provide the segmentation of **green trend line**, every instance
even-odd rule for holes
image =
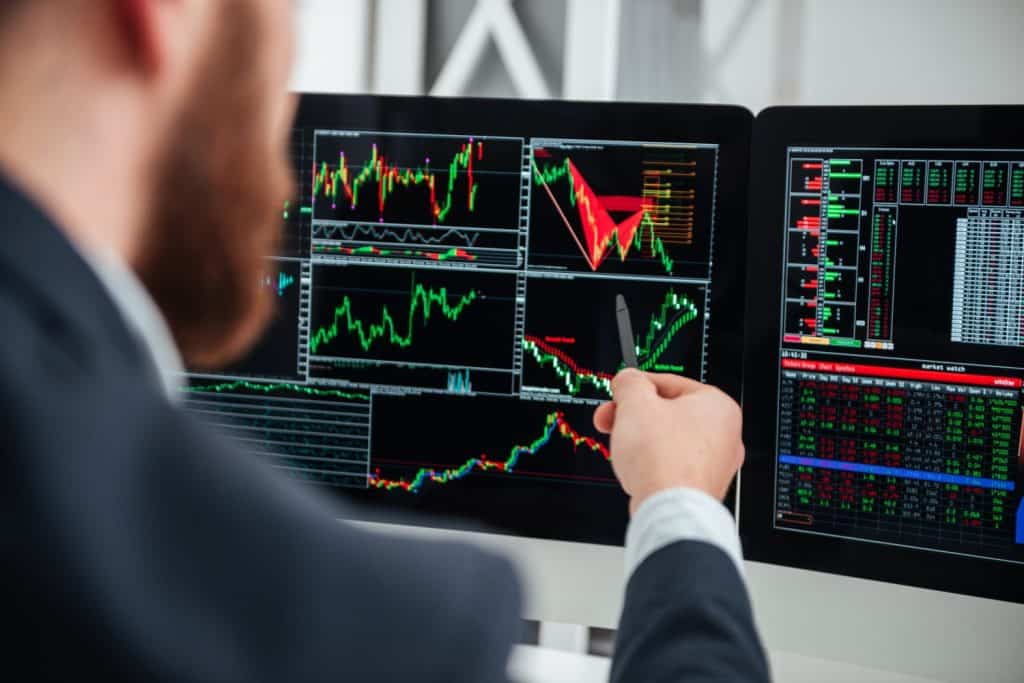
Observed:
[[[644,340],[637,348],[637,354],[640,361],[640,368],[645,371],[667,369],[658,362],[676,335],[683,327],[696,319],[699,314],[697,306],[687,297],[669,289],[658,312],[651,316]],[[669,317],[681,312],[683,314],[669,322]]]
[[[181,387],[183,392],[190,393],[228,393],[242,389],[262,392],[267,394],[277,391],[286,391],[299,394],[322,397],[333,397],[348,400],[370,401],[369,394],[347,392],[339,390],[329,390],[287,383],[273,384],[261,384],[244,381],[237,381],[217,384]]]
[[[563,163],[554,166],[550,165],[545,165],[542,169],[537,165],[536,161],[533,162],[534,182],[539,185],[549,185],[557,182],[564,178],[569,178],[570,189],[574,189],[570,169],[570,161],[567,156]],[[573,192],[570,200],[575,207],[575,193]]]
[[[655,225],[650,213],[645,211],[640,224],[633,236],[631,247],[642,253],[645,239],[651,254],[659,260],[666,273],[672,274],[675,262],[670,256],[661,238],[656,234]],[[566,178],[569,186],[569,199],[571,206],[577,207],[577,194],[574,178],[570,168],[570,157],[566,158],[560,165],[539,167],[535,160],[532,164],[535,184],[547,186]],[[596,247],[602,254],[613,247],[623,261],[630,245],[622,245],[619,241],[617,228],[604,243]]]
[[[334,311],[333,321],[329,326],[319,328],[310,339],[310,351],[315,354],[321,346],[329,344],[342,333],[357,335],[359,344],[366,353],[378,339],[385,338],[388,343],[403,349],[413,344],[414,324],[417,313],[422,309],[423,324],[428,323],[435,305],[440,307],[440,313],[449,320],[456,321],[468,306],[480,296],[477,290],[471,290],[460,298],[454,305],[450,304],[446,286],[435,290],[416,283],[413,274],[409,306],[406,321],[406,333],[400,333],[395,326],[395,321],[386,305],[382,309],[379,323],[367,324],[353,317],[351,300],[347,295]]]
[[[674,261],[669,255],[662,239],[656,235],[654,222],[649,213],[645,212],[641,220],[639,228],[635,231],[631,247],[642,253],[645,236],[647,236],[648,246],[653,256],[659,260],[666,273],[672,274],[674,266]],[[617,230],[610,237],[607,248],[615,248],[623,259],[624,250],[619,243]]]
[[[636,345],[640,368],[645,371],[683,373],[686,368],[680,364],[661,363],[661,358],[682,328],[695,320],[699,315],[698,307],[687,297],[669,289],[657,313],[651,316],[643,342]],[[526,335],[523,341],[523,349],[532,356],[540,367],[551,367],[570,395],[577,395],[586,383],[606,395],[611,396],[611,374],[580,367],[575,360],[561,350],[550,345],[538,338]]]

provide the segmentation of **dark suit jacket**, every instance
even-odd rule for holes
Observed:
[[[17,670],[22,679],[282,682],[402,680],[482,683],[505,680],[505,660],[518,631],[520,595],[512,569],[504,560],[463,545],[389,539],[341,524],[335,505],[283,479],[211,433],[164,397],[149,361],[92,271],[46,217],[17,191],[0,181],[0,326],[0,393],[3,464],[2,520],[5,551],[0,587],[7,629],[4,677]],[[741,581],[727,556],[707,544],[680,542],[649,557],[630,582],[614,675],[617,681],[694,680],[763,680],[768,677]]]

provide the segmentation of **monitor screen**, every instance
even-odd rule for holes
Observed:
[[[770,393],[754,378],[758,424],[770,419],[770,437],[755,437],[757,479],[744,478],[762,504],[743,509],[755,536],[777,531],[776,543],[822,553],[824,548],[804,540],[819,538],[866,547],[899,575],[904,556],[939,568],[947,557],[968,564],[976,578],[989,566],[1017,572],[1024,568],[1024,458],[1021,453],[1022,381],[1024,377],[1024,147],[1000,144],[998,137],[954,144],[913,144],[913,128],[896,145],[898,127],[876,134],[875,143],[849,142],[842,122],[854,118],[840,111],[817,112],[835,125],[829,140],[789,131],[804,114],[777,126],[772,112],[767,117],[774,141],[761,147],[774,174],[757,193],[780,208],[771,221],[752,218],[753,229],[776,232],[776,248],[762,252],[773,277],[757,302],[776,316],[774,340],[758,339],[751,361],[759,376],[774,375]],[[943,112],[922,110],[921,119],[943,121]],[[952,578],[945,585],[971,586],[975,578]],[[993,588],[1001,597],[1021,589]],[[860,562],[845,567],[857,574]]]
[[[622,363],[613,310],[617,293],[624,295],[632,311],[639,362],[646,369],[717,382],[738,395],[741,322],[745,185],[751,116],[735,108],[315,96],[305,96],[290,145],[301,192],[281,210],[288,236],[283,251],[270,260],[257,286],[269,288],[278,301],[278,316],[262,342],[242,361],[222,373],[189,375],[189,407],[265,455],[273,467],[357,503],[355,517],[459,527],[476,525],[524,536],[605,544],[621,544],[627,522],[627,502],[613,475],[607,440],[592,427],[593,408],[610,397],[610,380]]]

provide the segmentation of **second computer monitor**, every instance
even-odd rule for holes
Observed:
[[[751,262],[745,388],[748,464],[743,473],[741,526],[749,559],[1019,602],[1024,601],[1019,575],[1024,565],[1024,465],[1021,458],[1022,382],[1024,378],[1024,134],[1019,124],[1023,111],[1013,108],[812,108],[768,110],[756,122],[751,222]]]

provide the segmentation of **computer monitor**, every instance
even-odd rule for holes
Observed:
[[[747,462],[741,476],[740,525],[746,557],[753,561],[1014,603],[1024,602],[1024,461],[1021,454],[1022,381],[1024,377],[1024,133],[1022,108],[822,108],[766,109],[755,122],[750,223],[750,258],[744,392]],[[764,569],[776,586],[761,588],[774,608],[775,633],[797,649],[891,665],[944,677],[966,665],[979,673],[1008,662],[1021,665],[1018,629],[1004,628],[1024,615],[1019,607],[849,581],[826,582],[803,573],[780,577],[776,570]],[[867,644],[895,638],[894,623],[912,632],[879,651]],[[817,591],[784,593],[779,581]]]
[[[224,373],[190,375],[188,406],[265,453],[275,468],[344,498],[353,519],[401,526],[405,532],[466,537],[500,546],[522,560],[530,599],[527,617],[600,626],[615,624],[622,587],[621,546],[628,520],[627,501],[612,475],[607,442],[592,426],[593,409],[610,395],[609,380],[622,363],[614,313],[616,294],[624,294],[632,311],[641,367],[711,381],[739,397],[748,152],[752,115],[736,107],[307,95],[302,98],[291,146],[301,192],[281,210],[289,237],[256,285],[272,289],[280,306],[274,326],[250,356]]]

